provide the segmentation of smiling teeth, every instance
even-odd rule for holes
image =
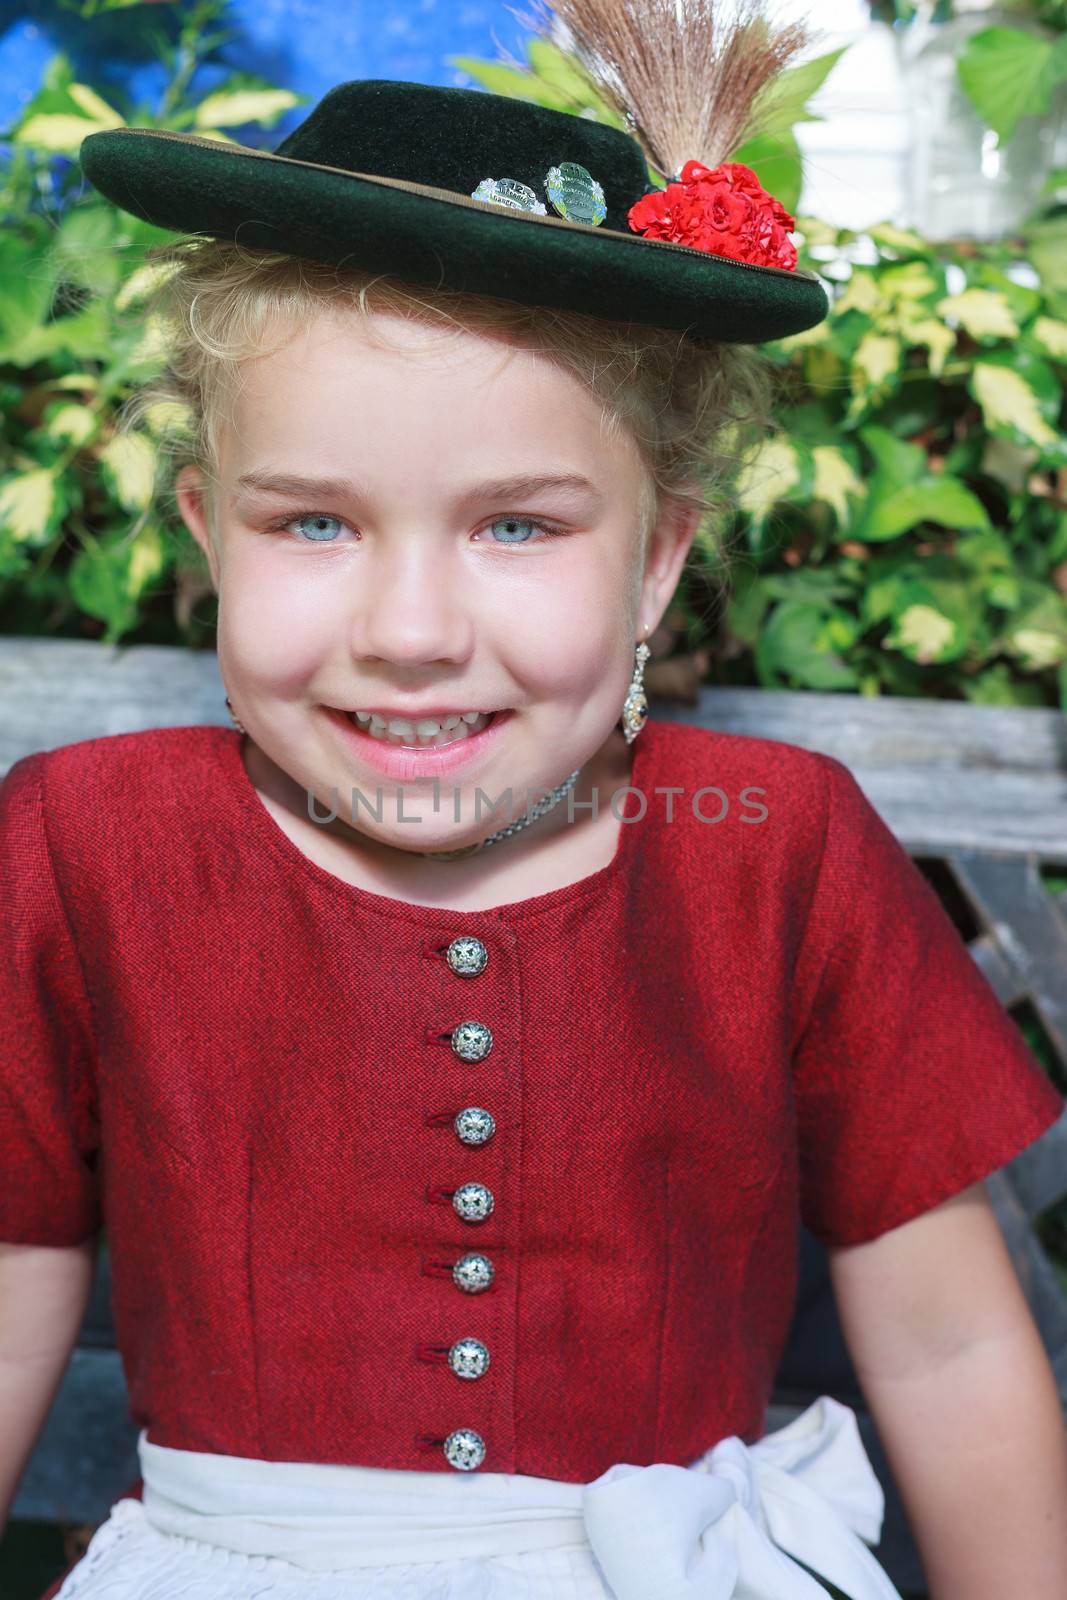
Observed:
[[[480,732],[491,720],[492,713],[467,712],[438,719],[425,718],[414,720],[399,718],[386,718],[376,713],[356,711],[349,714],[352,721],[372,737],[396,744],[433,746],[447,744]]]

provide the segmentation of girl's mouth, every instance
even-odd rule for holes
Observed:
[[[462,719],[452,727],[440,727],[435,734],[419,735],[412,724],[412,733],[387,734],[379,719],[378,725],[371,724],[369,714],[355,713],[332,707],[324,707],[325,712],[344,737],[347,747],[364,764],[393,778],[411,780],[442,775],[455,769],[472,766],[484,759],[516,713],[511,709],[502,709],[467,722]]]
[[[406,722],[401,719],[386,719],[375,713],[356,711],[347,714],[358,729],[380,742],[404,748],[443,748],[462,739],[474,736],[484,730],[498,713],[476,713],[472,712]]]

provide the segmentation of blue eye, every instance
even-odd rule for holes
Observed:
[[[285,525],[290,527],[300,523],[309,521],[319,524],[332,522],[340,523],[341,519],[330,514],[316,513],[302,513]],[[329,529],[319,528],[309,534],[309,540],[315,542],[333,542],[333,536]]]
[[[513,517],[499,517],[487,526],[491,529],[504,527],[512,531],[518,529],[538,528],[549,537],[553,537],[553,530],[529,518]],[[531,542],[526,538],[508,538],[496,542],[507,543],[520,543]]]

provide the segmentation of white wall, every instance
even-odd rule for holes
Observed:
[[[902,221],[906,202],[906,166],[908,126],[905,93],[897,63],[896,42],[887,26],[871,22],[866,5],[859,0],[786,0],[781,9],[785,16],[805,17],[818,36],[807,54],[814,57],[845,44],[850,46],[810,106],[826,121],[800,124],[796,131],[804,162],[804,183],[799,210],[838,226],[860,228],[882,220]]]

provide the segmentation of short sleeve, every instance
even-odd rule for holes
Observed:
[[[102,1220],[96,1169],[99,1142],[95,1087],[95,1049],[83,977],[55,877],[47,839],[42,779],[45,756],[38,754],[17,760],[0,783],[0,1242],[59,1246],[82,1243],[98,1234]]]
[[[843,762],[819,754],[826,781],[824,845],[794,975],[793,1066],[802,1222],[826,1246],[841,1246],[869,1240],[928,1210],[994,1172],[1038,1138],[1060,1116],[1065,1103],[977,965],[935,892]]]

